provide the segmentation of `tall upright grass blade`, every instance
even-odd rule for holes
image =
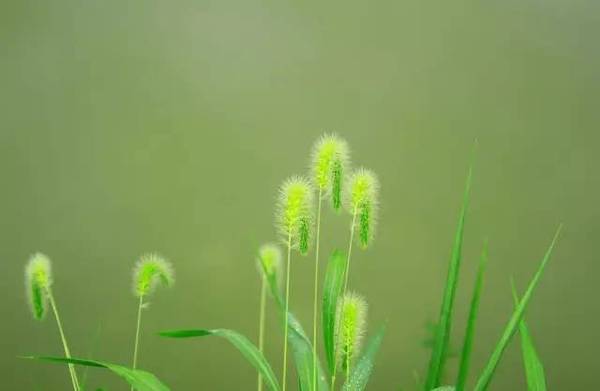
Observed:
[[[468,321],[465,333],[464,342],[460,362],[459,371],[456,384],[456,390],[460,391],[464,390],[468,375],[473,340],[475,332],[481,292],[483,285],[485,271],[487,263],[487,254],[488,244],[485,240],[483,248],[477,273],[475,285],[471,302]]]
[[[373,369],[376,355],[382,342],[385,332],[385,325],[380,327],[376,334],[370,339],[365,349],[363,354],[354,367],[350,377],[343,386],[343,391],[361,391],[365,389]]]
[[[441,307],[439,319],[425,383],[425,390],[429,391],[439,386],[446,359],[446,352],[448,348],[455,294],[457,286],[461,259],[461,254],[466,213],[468,208],[472,174],[472,162],[469,169],[465,186],[462,208],[460,213],[449,266],[446,284]]]
[[[109,370],[123,379],[137,391],[169,391],[170,389],[151,373],[141,370],[136,370],[119,365],[101,361],[80,359],[78,358],[53,357],[49,356],[33,356],[24,358],[60,363],[93,367],[104,368]]]
[[[262,375],[266,385],[273,391],[279,391],[280,387],[271,367],[261,352],[244,336],[234,331],[226,329],[191,329],[187,330],[178,330],[164,331],[159,333],[160,336],[172,338],[186,338],[210,336],[216,336],[224,338],[237,348],[242,354]]]
[[[288,336],[288,341],[291,348],[298,377],[300,390],[311,390],[313,382],[313,350],[312,345],[309,339],[306,335],[299,322],[291,312],[287,312]],[[285,316],[285,304],[275,276],[270,276],[267,280],[272,295],[280,311],[281,316]],[[323,375],[323,370],[317,357],[317,387],[319,391],[329,391],[329,386]]]
[[[306,391],[312,390],[313,380],[313,351],[311,343],[298,321],[292,313],[288,313],[288,337],[299,381],[299,390]],[[329,386],[323,374],[323,370],[317,357],[316,367],[317,365],[317,389],[320,391],[329,391]]]
[[[482,372],[475,387],[474,391],[483,391],[487,389],[492,379],[498,364],[504,352],[516,330],[521,320],[534,291],[551,256],[555,244],[561,230],[562,224],[557,230],[555,235],[539,267],[531,281],[521,300],[515,309],[501,337]]]
[[[336,364],[335,337],[335,330],[337,322],[336,318],[337,314],[338,302],[343,289],[346,261],[344,254],[338,250],[334,250],[330,257],[324,281],[322,311],[322,321],[324,344],[327,366],[330,374],[332,373]]]
[[[523,317],[519,323],[519,332],[521,336],[521,347],[527,383],[528,387],[528,391],[546,391],[546,380],[543,365],[537,353],[530,332]],[[515,305],[518,305],[519,301],[516,289],[513,282],[512,288]]]

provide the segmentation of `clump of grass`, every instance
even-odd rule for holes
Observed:
[[[326,135],[319,139],[313,149],[310,179],[296,176],[289,179],[281,186],[276,208],[277,228],[287,249],[285,297],[281,291],[279,280],[283,273],[282,254],[276,245],[269,244],[261,247],[256,261],[261,280],[258,348],[241,334],[229,329],[186,329],[161,332],[162,337],[187,338],[214,336],[223,338],[237,348],[258,371],[257,390],[262,391],[263,386],[273,391],[281,391],[280,384],[264,354],[265,332],[266,294],[268,288],[283,319],[284,335],[282,382],[285,391],[287,379],[287,351],[289,342],[298,377],[299,388],[306,391],[327,391],[335,389],[336,371],[339,367],[345,373],[344,391],[364,391],[373,370],[375,358],[383,339],[386,327],[381,326],[363,346],[362,341],[366,331],[367,304],[363,297],[348,291],[351,254],[354,244],[364,250],[372,245],[378,213],[379,181],[372,171],[362,168],[355,171],[346,179],[349,168],[347,143],[335,135]],[[147,305],[146,299],[160,285],[173,285],[173,271],[170,264],[156,254],[141,257],[134,271],[133,291],[139,302],[133,362],[133,369],[102,361],[71,358],[51,289],[52,283],[50,261],[43,254],[35,254],[26,267],[27,294],[34,319],[43,319],[48,310],[48,302],[55,314],[66,357],[31,357],[37,359],[68,364],[74,391],[81,390],[72,364],[105,368],[123,378],[138,391],[169,391],[153,374],[136,369],[141,321],[141,312]],[[473,291],[458,373],[455,386],[442,386],[446,361],[449,357],[452,317],[462,257],[464,230],[469,201],[472,171],[469,169],[449,264],[448,273],[439,316],[431,343],[431,356],[423,390],[464,390],[466,386],[487,260],[487,241],[484,246]],[[521,345],[528,384],[531,389],[544,390],[546,386],[544,370],[523,317],[528,304],[549,260],[558,236],[559,228],[538,269],[520,299],[514,290],[515,308],[501,336],[475,385],[475,391],[484,391],[489,387],[502,356],[516,331],[521,333]],[[323,373],[317,353],[317,316],[320,222],[322,201],[330,197],[333,210],[339,210],[342,204],[351,215],[350,236],[347,255],[334,249],[327,265],[322,296],[323,342],[329,378]],[[307,337],[299,321],[290,311],[290,282],[292,249],[305,256],[315,241],[315,266],[313,325],[313,340]],[[315,189],[318,193],[316,221],[313,214]]]
[[[141,324],[141,320],[142,310],[147,307],[148,303],[143,301],[153,293],[159,284],[170,288],[174,283],[174,271],[172,265],[159,255],[151,253],[142,255],[136,264],[133,273],[133,293],[139,299],[138,304],[136,329],[132,368],[136,370],[138,359],[138,354]],[[133,391],[133,385],[130,389]]]
[[[297,249],[301,255],[307,254],[312,237],[313,211],[313,189],[309,181],[305,178],[296,176],[285,181],[280,190],[276,213],[277,225],[286,244],[287,248],[286,276],[285,295],[285,315],[289,311],[291,257],[291,252],[293,248]],[[288,318],[289,317],[285,316],[284,325],[283,373],[282,377],[283,391],[286,389],[287,372]]]
[[[47,312],[47,304],[49,303],[55,317],[66,357],[70,358],[71,356],[56,302],[52,293],[51,287],[53,282],[51,266],[51,261],[47,256],[41,253],[37,253],[30,257],[25,269],[26,288],[27,292],[28,300],[34,319],[39,320],[43,320]],[[79,391],[80,387],[76,371],[71,363],[68,366],[72,384],[74,390]]]

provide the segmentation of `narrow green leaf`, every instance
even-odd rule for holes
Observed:
[[[521,347],[526,376],[528,391],[546,391],[546,380],[543,365],[537,353],[530,333],[524,318],[522,318],[519,324],[519,332],[521,336]],[[513,295],[516,305],[518,306],[519,301],[515,286],[512,284]]]
[[[142,370],[136,370],[119,365],[101,361],[80,359],[81,358],[71,358],[44,356],[33,356],[24,358],[67,364],[70,364],[102,368],[108,369],[128,382],[132,387],[138,391],[169,391],[169,388],[158,380],[153,374]]]
[[[288,313],[288,338],[295,364],[300,386],[300,390],[305,390],[307,391],[312,389],[313,369],[313,354],[312,345],[298,321],[292,313]],[[317,386],[319,391],[325,391],[329,390],[329,386],[323,374],[323,370],[317,357]]]
[[[469,198],[472,174],[472,163],[469,169],[465,186],[462,208],[460,213],[449,266],[446,284],[441,307],[437,330],[429,364],[425,385],[425,390],[428,391],[439,386],[445,363],[451,328],[452,313],[460,266],[465,219],[469,203]]]
[[[226,329],[193,329],[189,330],[183,330],[163,331],[158,334],[164,337],[177,338],[185,338],[209,336],[218,336],[224,338],[237,348],[243,355],[262,375],[266,385],[273,391],[279,391],[280,387],[276,378],[269,364],[266,360],[261,352],[244,336],[234,331]]]
[[[468,375],[473,341],[479,306],[481,292],[483,285],[485,271],[487,263],[487,250],[488,246],[486,241],[484,244],[477,273],[475,285],[471,302],[468,321],[466,328],[464,340],[456,386],[456,391],[462,391],[465,387]]]
[[[322,312],[322,322],[325,352],[327,365],[329,373],[333,373],[335,365],[335,330],[337,322],[336,320],[338,301],[343,289],[346,264],[346,260],[344,254],[338,250],[334,250],[330,257],[324,281]]]
[[[437,388],[431,391],[454,391],[457,389],[453,386],[442,386]]]
[[[357,362],[352,371],[349,379],[347,379],[343,387],[343,391],[361,391],[365,389],[373,369],[376,355],[382,342],[385,332],[385,326],[381,326],[374,336],[369,341],[363,354]]]
[[[294,360],[299,382],[299,389],[308,391],[312,389],[313,367],[313,354],[312,345],[299,322],[291,312],[288,312],[288,340]],[[281,324],[284,324],[285,308],[283,297],[278,285],[276,276],[272,276],[266,279],[269,285],[271,293],[280,311],[281,317]],[[329,386],[323,374],[323,369],[317,357],[317,384],[319,391],[329,391]]]
[[[515,309],[501,337],[482,372],[474,391],[483,391],[487,389],[492,379],[498,364],[504,352],[516,330],[525,311],[535,289],[551,256],[555,244],[561,229],[560,225],[538,269],[531,281],[521,300]]]

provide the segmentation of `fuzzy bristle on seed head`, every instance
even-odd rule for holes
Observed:
[[[342,204],[342,191],[344,184],[344,179],[349,163],[349,154],[347,142],[334,134],[325,134],[316,142],[313,148],[312,159],[312,178],[315,185],[323,195],[330,195],[334,210],[339,210]]]
[[[141,256],[135,266],[133,276],[133,290],[136,297],[143,297],[152,293],[159,283],[168,287],[173,285],[174,281],[174,273],[172,265],[162,257],[156,254],[146,254]]]
[[[52,283],[51,266],[50,259],[45,255],[41,253],[37,253],[31,256],[26,266],[25,273],[26,285],[28,301],[33,315],[35,319],[39,320],[43,319],[47,311],[47,293]]]
[[[297,249],[301,254],[305,255],[308,251],[312,238],[313,210],[313,189],[309,181],[302,177],[292,177],[284,182],[280,189],[277,205],[276,219],[276,223],[283,239],[286,243],[290,238],[293,247]]]
[[[261,274],[268,278],[272,276],[280,277],[282,264],[282,254],[280,248],[274,244],[269,243],[261,246],[259,250],[257,261],[257,266]]]
[[[358,230],[358,240],[360,247],[364,249],[368,247],[374,235],[378,206],[379,182],[376,175],[372,171],[362,168],[354,172],[351,177],[346,188],[347,209],[352,213],[356,213],[356,227]]]
[[[338,308],[339,330],[337,337],[337,352],[339,356],[339,360],[344,370],[354,362],[360,351],[363,337],[366,331],[367,308],[367,304],[363,297],[355,293],[348,292],[340,302],[340,308]]]

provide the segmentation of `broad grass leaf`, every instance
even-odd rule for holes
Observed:
[[[243,335],[234,331],[226,329],[191,329],[187,330],[181,330],[163,331],[158,334],[164,337],[175,338],[188,338],[210,336],[217,336],[225,339],[237,348],[242,354],[261,374],[266,385],[273,391],[279,391],[280,387],[276,377],[273,372],[271,367],[261,352]]]
[[[47,356],[33,356],[25,358],[58,363],[80,365],[90,367],[95,367],[108,369],[129,383],[132,387],[138,391],[169,391],[169,388],[165,385],[156,377],[152,373],[137,369],[136,370],[116,364],[100,361],[92,360],[88,360],[77,358],[70,358]]]
[[[292,354],[298,377],[300,390],[311,390],[313,382],[313,352],[312,345],[299,322],[291,312],[288,312],[288,342],[291,348]],[[271,276],[271,278],[267,278],[271,293],[280,311],[281,317],[281,323],[284,325],[285,307],[281,292],[278,286],[276,276]],[[320,391],[329,391],[329,386],[325,378],[321,364],[317,357],[317,386]]]

